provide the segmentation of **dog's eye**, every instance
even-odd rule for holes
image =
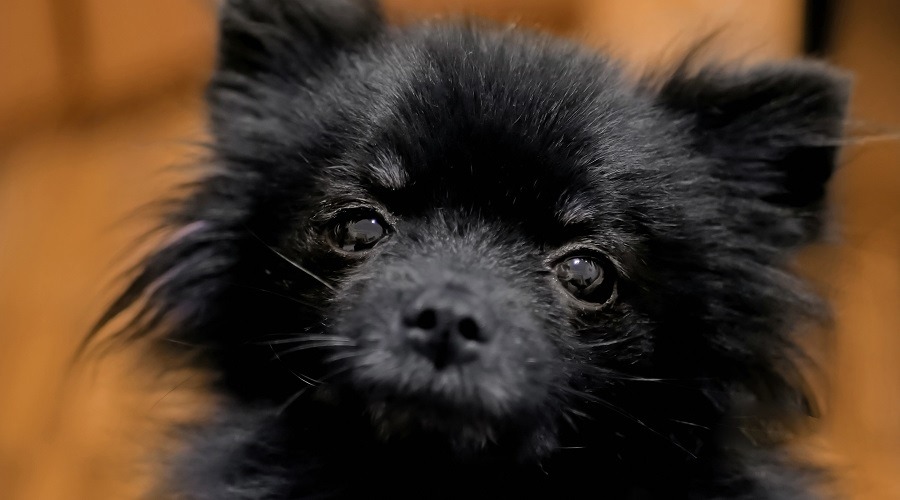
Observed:
[[[573,256],[559,262],[555,268],[556,276],[564,288],[575,297],[586,302],[598,304],[605,304],[613,294],[615,282],[615,270],[607,260],[593,256]]]
[[[385,223],[378,217],[374,215],[361,216],[350,218],[337,224],[334,228],[332,237],[336,246],[345,251],[350,252],[358,252],[372,248],[388,234]]]

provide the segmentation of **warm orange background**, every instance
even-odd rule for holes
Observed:
[[[202,107],[198,95],[210,66],[214,36],[212,0],[1,0],[0,5],[0,498],[11,500],[135,498],[148,482],[146,452],[161,443],[160,424],[181,417],[200,376],[157,377],[125,353],[112,355],[86,372],[66,370],[75,346],[115,289],[114,275],[129,259],[120,257],[151,220],[126,216],[187,175],[164,168],[187,163],[199,152],[187,143],[203,137]],[[842,487],[855,499],[900,499],[900,139],[900,101],[900,3],[892,0],[837,0],[830,61],[856,73],[855,118],[880,135],[850,149],[833,192],[843,226],[840,244],[811,250],[801,264],[836,302],[834,335],[813,344],[819,347],[828,412],[813,443],[817,452],[839,466]],[[724,27],[716,47],[723,53],[751,58],[792,56],[801,50],[802,0],[386,0],[391,19],[402,21],[439,13],[475,12],[500,20],[535,25],[603,47],[630,60],[636,69],[661,61],[703,34]]]

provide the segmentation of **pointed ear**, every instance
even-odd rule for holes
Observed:
[[[376,36],[383,26],[381,14],[376,1],[372,0],[224,0],[220,10],[220,35],[217,74],[230,73],[257,80],[277,74],[277,79],[292,78],[304,78],[315,74],[341,51],[347,50]]]
[[[849,78],[822,64],[799,61],[737,70],[707,67],[692,72],[684,65],[661,84],[657,96],[664,106],[684,119],[691,130],[695,148],[715,162],[714,175],[739,190],[804,218],[807,225],[807,240],[815,237],[828,181],[835,168],[842,138],[849,93]]]

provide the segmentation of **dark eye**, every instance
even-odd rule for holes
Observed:
[[[352,217],[336,225],[333,230],[333,241],[338,248],[348,252],[358,252],[372,248],[388,234],[385,223],[376,215],[369,215]]]
[[[575,297],[586,302],[601,304],[606,303],[612,295],[615,287],[615,271],[611,264],[604,258],[592,256],[573,256],[559,262],[555,268],[557,278],[565,289]]]

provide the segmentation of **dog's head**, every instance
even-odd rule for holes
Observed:
[[[142,309],[133,326],[140,330],[166,323],[168,339],[201,347],[229,393],[236,398],[336,407],[365,417],[375,435],[388,442],[411,436],[434,436],[458,453],[507,446],[521,456],[543,456],[565,443],[592,440],[615,444],[637,435],[692,454],[741,392],[771,403],[794,391],[788,331],[810,300],[784,267],[793,250],[815,238],[820,230],[824,190],[834,167],[846,99],[845,81],[820,65],[796,63],[739,69],[683,67],[654,82],[630,83],[613,62],[568,43],[529,33],[474,26],[386,27],[371,1],[230,0],[222,7],[219,64],[208,90],[215,166],[171,218],[178,231],[149,259],[111,315],[137,304]]]

